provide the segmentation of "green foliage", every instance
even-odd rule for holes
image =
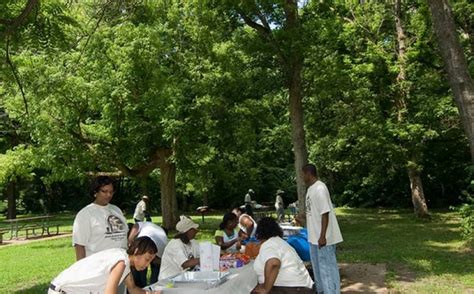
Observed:
[[[88,176],[91,172],[140,170],[160,148],[172,149],[177,169],[177,190],[179,199],[192,207],[199,206],[206,197],[211,206],[227,208],[241,202],[247,189],[254,188],[259,202],[272,201],[276,189],[288,191],[285,203],[294,202],[296,193],[285,72],[278,59],[279,50],[289,59],[297,49],[304,57],[303,84],[306,137],[311,160],[319,167],[321,176],[328,184],[337,204],[355,206],[411,206],[406,168],[410,166],[421,171],[429,207],[442,207],[459,204],[458,196],[465,185],[465,167],[469,160],[468,148],[435,45],[426,2],[404,1],[404,21],[407,38],[407,80],[399,86],[396,79],[399,69],[395,52],[396,40],[391,3],[372,2],[363,4],[307,1],[299,7],[301,25],[296,33],[285,30],[281,1],[88,1],[68,3],[48,0],[11,36],[10,56],[24,90],[24,98],[8,64],[0,63],[0,162],[0,183],[16,177],[20,202],[27,211],[40,209],[37,202],[42,198],[52,210],[75,209],[86,202]],[[149,193],[159,203],[159,173],[156,169],[139,176],[132,173],[120,179],[120,192],[115,200],[128,211],[132,209],[138,193]],[[252,29],[245,25],[239,13],[246,13],[258,23],[257,11],[268,19],[278,48],[270,46]],[[455,0],[453,6],[458,24],[469,36],[471,3]],[[24,7],[15,0],[0,3],[0,19],[10,19]],[[402,121],[398,120],[394,99],[400,87],[409,89]],[[462,40],[468,54],[471,49],[468,38]],[[5,55],[5,42],[1,41],[0,54]]]
[[[27,146],[17,146],[12,150],[7,150],[5,154],[0,154],[0,166],[2,167],[0,170],[0,183],[6,183],[13,180],[17,177],[28,178],[32,178],[33,176],[31,163],[34,159],[32,148],[28,148]]]
[[[474,199],[472,196],[468,198],[469,202],[464,204],[459,208],[459,212],[461,216],[461,222],[462,234],[463,238],[467,239],[468,240],[472,240],[474,237]]]

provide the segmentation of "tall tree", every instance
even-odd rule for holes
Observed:
[[[283,75],[284,85],[288,92],[288,100],[291,128],[291,134],[293,147],[295,172],[300,210],[304,212],[305,206],[305,192],[306,190],[301,171],[303,166],[307,163],[308,155],[305,137],[304,123],[303,98],[303,90],[302,75],[304,63],[304,55],[302,41],[303,30],[299,14],[298,0],[286,0],[284,1],[270,1],[266,2],[252,1],[244,1],[234,6],[238,14],[248,26],[255,31],[270,50],[271,54],[276,57],[277,62]]]
[[[408,110],[407,103],[407,99],[409,95],[410,87],[406,77],[407,57],[406,55],[407,49],[406,41],[407,37],[405,32],[404,23],[403,10],[401,0],[395,0],[394,7],[394,11],[397,45],[397,54],[398,74],[396,78],[396,84],[397,88],[395,101],[397,112],[397,122],[402,125],[404,122],[406,114]],[[415,214],[420,217],[425,217],[429,215],[424,193],[419,163],[419,152],[416,148],[412,148],[407,155],[411,158],[408,158],[407,167],[408,175],[410,182],[411,196]]]
[[[433,27],[438,39],[439,49],[444,62],[446,71],[448,78],[462,122],[465,132],[469,140],[471,153],[471,162],[474,163],[474,83],[469,71],[464,52],[459,40],[451,8],[449,4],[448,0],[428,0],[428,2],[432,17]]]

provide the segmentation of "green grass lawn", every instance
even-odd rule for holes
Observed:
[[[431,221],[416,220],[409,211],[364,209],[338,209],[338,217],[345,241],[338,248],[338,262],[386,263],[389,270],[388,278],[389,286],[395,291],[405,293],[464,293],[470,289],[474,289],[474,253],[460,238],[458,214],[451,212],[434,213]],[[70,237],[47,241],[40,241],[18,246],[0,247],[0,262],[2,269],[0,273],[0,293],[42,293],[52,279],[75,260]],[[206,221],[200,228],[199,240],[212,240],[214,231],[220,222],[221,215],[206,216]],[[69,215],[60,215],[56,221],[60,222],[63,228],[70,231],[73,217]],[[413,281],[409,283],[400,282],[398,277],[401,272],[409,272]],[[161,222],[160,217],[153,217],[154,222]],[[194,216],[195,221],[200,222],[200,216]]]

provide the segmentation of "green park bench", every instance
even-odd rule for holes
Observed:
[[[54,216],[47,215],[39,216],[26,218],[10,219],[3,221],[10,224],[10,229],[8,230],[10,233],[10,241],[14,238],[18,240],[19,232],[24,230],[26,235],[26,239],[32,236],[44,236],[46,233],[48,236],[52,235],[51,228],[56,228],[56,235],[60,234],[59,233],[59,225],[55,224],[52,224],[48,221]],[[41,233],[37,232],[37,231],[41,230]]]

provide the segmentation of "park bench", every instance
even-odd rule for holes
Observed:
[[[27,239],[32,235],[36,236],[37,235],[35,231],[36,230],[41,229],[41,235],[43,235],[45,230],[44,226],[43,226],[40,224],[33,224],[23,227],[24,231],[25,229],[26,235],[26,239]]]
[[[31,235],[37,236],[40,235],[36,233],[36,230],[41,230],[40,236],[45,236],[45,232],[49,237],[51,234],[50,229],[56,227],[56,235],[59,234],[59,225],[50,224],[49,220],[53,217],[49,215],[45,215],[43,216],[39,216],[26,218],[10,219],[3,221],[10,224],[10,240],[14,238],[17,239],[20,231],[25,230],[27,240]]]
[[[28,239],[29,235],[37,236],[35,230],[41,229],[41,236],[44,236],[45,232],[49,237],[51,235],[50,230],[50,228],[52,228],[56,227],[56,234],[54,235],[58,235],[59,233],[59,225],[49,224],[35,224],[24,227],[24,228],[26,232],[26,239]]]
[[[3,242],[3,235],[8,232],[10,231],[6,229],[0,229],[0,244],[4,243]]]

